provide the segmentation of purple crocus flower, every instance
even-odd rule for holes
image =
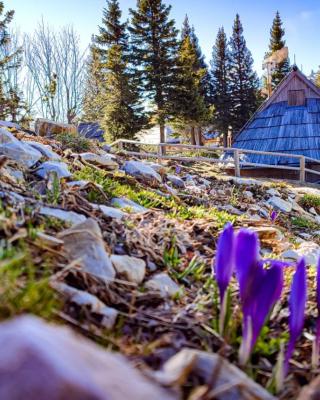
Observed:
[[[312,356],[312,367],[317,368],[319,363],[319,359],[320,339],[320,257],[318,260],[317,271],[316,282],[317,280],[316,289],[317,313],[316,330],[315,340],[314,340]]]
[[[273,210],[270,215],[270,220],[271,222],[275,222],[279,214],[274,210]]]
[[[181,168],[178,164],[175,168],[175,170],[176,174],[180,174],[181,172]]]
[[[240,289],[240,298],[242,307],[243,319],[243,324],[242,341],[239,352],[239,361],[243,366],[247,362],[262,328],[269,314],[276,302],[280,297],[283,286],[283,263],[275,260],[267,261],[270,265],[269,269],[264,268],[265,261],[259,260],[259,242],[256,234],[247,230],[241,230],[237,237],[235,248],[235,257],[236,273]]]
[[[234,268],[234,245],[235,237],[232,224],[228,223],[225,227],[218,240],[216,259],[213,265],[213,270],[217,283],[219,289],[220,301],[220,311],[219,328],[220,334],[223,334],[225,322],[226,310],[227,304],[227,300],[226,291],[230,281]]]
[[[301,334],[304,326],[304,318],[305,308],[307,296],[307,285],[306,266],[305,259],[303,258],[297,263],[296,271],[293,277],[289,301],[289,308],[290,312],[289,319],[289,324],[290,338],[285,357],[284,370],[284,377],[287,373],[290,359],[292,355],[296,341],[297,341]]]

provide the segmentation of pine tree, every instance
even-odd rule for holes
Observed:
[[[279,12],[277,11],[276,15],[273,21],[272,27],[270,31],[270,35],[271,35],[270,39],[269,50],[268,54],[269,56],[273,53],[285,47],[286,43],[284,39],[285,32]],[[276,87],[285,76],[289,73],[290,69],[290,63],[288,58],[282,62],[277,65],[271,77],[272,81],[272,88]]]
[[[0,22],[0,119],[10,118],[13,122],[18,122],[20,113],[25,109],[25,105],[22,99],[22,95],[16,85],[13,86],[9,80],[5,81],[5,77],[9,75],[9,71],[18,68],[21,62],[21,49],[11,52],[10,51],[10,45],[11,39],[8,30],[8,26],[12,20],[15,12],[11,10],[4,13],[4,3],[0,0],[0,17],[3,16],[3,18]]]
[[[207,121],[208,117],[208,110],[206,106],[204,98],[201,92],[201,81],[206,71],[198,67],[198,57],[195,46],[192,44],[190,36],[185,36],[181,43],[178,54],[177,67],[177,85],[175,99],[175,107],[177,118],[177,122],[190,128],[191,136],[191,143],[196,145],[196,138],[195,131],[200,129],[203,123]],[[198,137],[198,144],[200,144],[200,134]]]
[[[243,28],[238,14],[237,13],[234,23],[232,36],[229,43],[230,45],[230,71],[229,75],[230,93],[231,107],[230,124],[232,127],[234,132],[238,131],[248,120],[256,109],[257,105],[257,91],[259,83],[257,76],[253,69],[253,60],[251,54],[246,45],[246,42],[243,35]]]
[[[224,146],[227,147],[227,137],[228,127],[231,122],[230,119],[230,93],[228,79],[229,79],[230,65],[230,57],[226,35],[223,27],[218,30],[215,44],[213,48],[211,67],[213,93],[214,115],[213,121],[215,129],[224,134]]]
[[[130,27],[132,50],[131,48],[132,60],[137,69],[136,72],[139,73],[144,83],[144,87],[146,98],[150,100],[157,122],[160,126],[160,141],[165,142],[165,134],[164,130],[166,122],[172,113],[173,106],[172,100],[176,84],[176,55],[178,46],[177,39],[177,33],[174,20],[170,19],[170,14],[171,6],[167,6],[160,0],[137,0],[137,10],[129,9],[132,17]]]
[[[191,27],[190,25],[188,16],[186,14],[183,24],[181,32],[181,42],[187,35],[190,39],[191,43],[195,49],[196,53],[197,63],[197,68],[202,70],[201,87],[201,93],[204,98],[206,106],[209,107],[212,105],[212,85],[210,73],[207,65],[205,61],[205,57],[202,52],[197,35],[196,35],[194,26]]]
[[[126,138],[131,139],[144,127],[147,122],[140,96],[139,87],[139,82],[134,76],[129,65],[128,56],[129,47],[128,44],[127,23],[121,23],[121,12],[118,0],[107,0],[107,6],[103,11],[102,26],[99,27],[99,35],[95,36],[94,40],[94,44],[91,49],[91,60],[89,64],[89,74],[84,107],[85,112],[85,116],[92,120],[96,118],[105,132],[105,136],[107,140],[115,140],[121,138]]]
[[[103,109],[102,92],[105,87],[104,75],[102,71],[101,58],[100,54],[97,48],[93,42],[90,47],[90,54],[89,58],[87,62],[86,75],[86,80],[84,97],[83,106],[83,120],[89,122],[96,122],[102,119],[103,113]]]
[[[314,73],[313,81],[316,86],[320,87],[320,68],[318,71]]]

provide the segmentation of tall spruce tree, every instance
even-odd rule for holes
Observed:
[[[279,12],[277,11],[276,15],[273,21],[272,27],[270,31],[270,35],[269,52],[266,54],[270,56],[273,53],[285,47],[286,43],[284,39],[285,31],[283,28],[283,24]],[[288,58],[287,58],[277,65],[272,75],[271,80],[273,88],[277,86],[284,77],[289,73],[290,69],[290,63]]]
[[[209,107],[212,105],[212,85],[211,78],[207,63],[205,61],[205,57],[202,52],[202,50],[199,44],[199,40],[195,32],[195,27],[190,25],[188,15],[186,15],[183,24],[181,31],[181,42],[187,35],[190,39],[192,46],[195,48],[197,61],[197,68],[202,70],[201,87],[201,93],[204,98],[206,106]]]
[[[253,61],[251,53],[247,47],[243,34],[243,28],[238,14],[237,14],[234,22],[232,35],[229,43],[230,45],[230,70],[229,74],[230,96],[231,105],[230,122],[234,133],[240,129],[251,116],[256,109],[257,105],[257,91],[259,83],[256,73],[253,69]]]
[[[118,0],[107,0],[107,6],[103,11],[102,26],[99,27],[99,33],[94,39],[94,43],[91,52],[91,61],[89,64],[89,75],[87,93],[85,105],[85,110],[90,110],[90,100],[93,100],[94,111],[86,111],[90,118],[97,117],[101,126],[105,131],[105,136],[107,140],[115,140],[121,138],[127,138],[131,139],[146,125],[146,117],[142,103],[139,90],[139,82],[132,73],[129,63],[128,54],[129,48],[128,44],[127,23],[121,23],[121,12]],[[96,99],[93,98],[96,93]]]
[[[12,10],[5,12],[4,9],[4,3],[0,0],[0,16],[2,20],[0,18],[0,119],[5,119],[9,118],[15,122],[19,121],[19,115],[22,110],[25,110],[25,105],[22,99],[22,96],[17,85],[12,86],[10,80],[5,78],[11,73],[9,71],[19,67],[21,60],[21,49],[10,52],[10,45],[11,39],[8,30],[8,26],[11,22],[14,16],[14,11]]]
[[[198,61],[198,57],[195,46],[192,44],[190,36],[185,36],[180,45],[178,54],[177,67],[177,85],[175,99],[175,108],[178,124],[190,128],[191,138],[191,144],[201,144],[201,135],[198,133],[201,127],[208,119],[208,109],[206,106],[204,98],[201,92],[201,82],[206,70],[199,68]],[[196,140],[196,132],[197,134],[197,140]]]
[[[136,10],[130,9],[130,13],[132,17],[129,29],[131,34],[131,47],[132,61],[137,68],[136,73],[139,74],[144,83],[144,89],[146,98],[150,100],[156,120],[160,127],[160,141],[165,142],[165,125],[168,119],[172,114],[173,107],[172,102],[176,84],[176,55],[178,47],[177,36],[177,31],[174,20],[170,19],[170,14],[171,6],[167,6],[160,0],[137,0],[137,6]]]
[[[228,127],[231,122],[230,119],[230,110],[231,106],[230,101],[229,76],[230,70],[230,57],[227,38],[223,27],[218,30],[218,32],[215,43],[213,47],[211,66],[212,84],[213,102],[215,111],[213,119],[214,127],[221,133],[223,133],[224,142],[224,146],[227,147],[227,139]]]

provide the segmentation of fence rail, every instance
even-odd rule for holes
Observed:
[[[267,168],[273,169],[295,171],[299,172],[299,180],[304,183],[306,179],[306,173],[312,174],[320,176],[320,160],[315,159],[301,155],[290,154],[278,152],[273,152],[259,151],[227,147],[218,147],[182,144],[161,143],[157,144],[151,143],[146,143],[132,140],[120,139],[110,145],[111,148],[118,147],[123,153],[143,158],[153,158],[158,159],[197,162],[203,162],[216,163],[228,165],[232,164],[236,178],[241,176],[241,169],[246,167]],[[282,158],[291,158],[296,160],[299,166],[279,165],[271,164],[253,163],[241,160],[240,154],[249,154],[275,156]],[[179,154],[168,154],[167,149],[190,150],[198,150],[199,152],[214,153],[233,155],[232,159],[213,158],[206,156],[186,156]],[[125,150],[125,144],[131,144],[137,147],[143,148],[143,146],[154,147],[156,151],[152,152],[131,151]],[[308,168],[308,163],[319,164],[319,170]]]

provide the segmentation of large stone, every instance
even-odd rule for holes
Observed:
[[[90,218],[85,221],[76,225],[69,229],[59,233],[59,237],[63,239],[65,249],[68,255],[70,261],[74,261],[78,260],[82,269],[88,273],[103,279],[109,280],[115,278],[115,272],[108,254],[105,249],[105,245],[102,236],[101,230],[97,222],[94,219]]]
[[[176,295],[180,292],[180,287],[165,273],[161,273],[154,275],[151,279],[146,282],[145,286],[147,289],[155,291],[160,293],[162,297],[172,297]]]
[[[75,224],[77,224],[85,221],[86,219],[87,218],[83,215],[72,211],[67,211],[55,208],[43,206],[42,208],[41,206],[39,213],[46,216],[50,217],[54,217],[68,223]]]
[[[306,241],[302,243],[301,243],[297,250],[296,250],[299,256],[301,257],[305,257],[307,265],[317,265],[320,254],[320,246],[317,244],[311,241]]]
[[[146,378],[142,373],[132,367],[127,359],[121,355],[109,352],[65,327],[50,325],[35,317],[25,316],[0,324],[0,344],[1,348],[0,369],[0,398],[4,400],[60,400],[64,399],[73,400],[121,400],[125,399],[136,400],[178,400],[180,396],[163,387],[159,384]]]
[[[140,284],[143,280],[145,276],[146,268],[146,264],[144,260],[135,257],[131,257],[126,255],[112,255],[111,258],[112,263],[117,273],[122,276],[130,282],[137,283],[135,284]]]
[[[25,143],[21,142],[13,136],[14,135],[4,128],[0,128],[0,154],[4,155],[29,168],[36,164],[41,158],[42,154],[31,146]]]
[[[59,179],[66,178],[68,178],[72,176],[70,172],[66,163],[57,161],[47,161],[43,163],[42,163],[35,173],[40,177],[44,179],[48,177],[50,173],[55,172],[57,175]]]
[[[121,209],[125,209],[131,212],[136,213],[144,213],[148,212],[148,209],[142,206],[141,206],[133,201],[125,198],[113,198],[111,201],[111,205]]]
[[[95,296],[89,293],[82,290],[79,290],[64,283],[55,281],[50,283],[50,286],[60,293],[66,297],[69,301],[74,303],[81,307],[85,306],[89,308],[91,312],[98,315],[102,317],[102,320],[100,321],[100,325],[107,329],[112,329],[115,325],[118,314],[118,311],[113,308],[107,306]]]
[[[149,181],[153,181],[155,180],[161,183],[162,181],[161,176],[149,165],[145,163],[138,161],[126,161],[123,168],[125,172],[129,175]]]
[[[154,372],[153,375],[161,384],[168,386],[183,385],[191,380],[202,382],[204,389],[203,393],[204,397],[199,393],[198,399],[202,398],[222,400],[240,400],[244,399],[267,400],[275,400],[275,398],[266,390],[251,379],[242,371],[217,354],[185,348],[171,358],[163,365],[162,370]]]
[[[267,191],[265,192],[271,196],[275,196],[280,197],[280,195],[279,191],[273,188],[268,188],[270,189],[266,190]]]
[[[0,126],[6,127],[9,128],[13,128],[17,130],[20,130],[21,128],[19,124],[12,122],[0,120]]]
[[[249,186],[263,186],[264,184],[263,182],[252,178],[247,178],[236,177],[232,178],[233,183],[240,185]]]
[[[284,200],[279,197],[275,196],[273,196],[268,200],[268,204],[269,204],[273,207],[283,212],[288,213],[292,211],[292,203],[289,202]]]
[[[93,153],[88,152],[86,153],[81,153],[80,156],[84,161],[95,164],[108,169],[114,169],[118,168],[118,165],[116,161],[115,162],[115,157],[109,154],[100,155]]]
[[[169,174],[167,177],[168,181],[172,183],[172,185],[178,188],[182,188],[181,189],[185,188],[185,184],[183,180],[179,177],[178,176]]]
[[[117,208],[105,206],[106,205],[99,205],[98,207],[101,212],[103,213],[103,215],[107,217],[121,220],[122,219],[126,216],[128,215],[128,214]]]
[[[35,127],[35,131],[38,136],[52,136],[57,135],[63,133],[67,133],[75,135],[77,135],[77,130],[75,125],[69,124],[60,123],[53,121],[40,118],[36,120]]]
[[[45,145],[41,143],[32,141],[26,141],[28,142],[23,142],[31,146],[40,152],[43,156],[52,161],[56,160],[60,160],[61,158],[58,154],[53,151],[51,146],[49,145]]]

